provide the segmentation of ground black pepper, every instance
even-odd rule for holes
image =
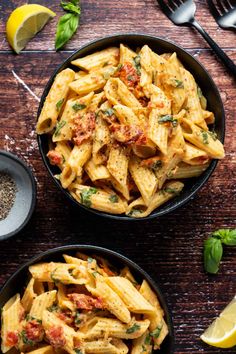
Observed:
[[[0,171],[0,221],[6,218],[10,211],[14,203],[16,195],[17,189],[16,184],[14,180],[8,173],[4,171]]]

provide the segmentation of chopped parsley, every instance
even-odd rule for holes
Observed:
[[[63,121],[58,122],[55,130],[54,135],[56,138],[59,134],[60,136],[60,130],[66,125],[66,121],[62,120]]]
[[[209,134],[205,131],[203,131],[201,132],[202,136],[202,139],[204,144],[209,144],[208,135]]]
[[[162,161],[158,160],[157,160],[153,162],[151,166],[151,169],[155,171],[156,171],[162,167]]]
[[[86,108],[86,105],[84,104],[75,103],[72,107],[74,111],[75,111],[78,112],[76,111],[82,110]]]
[[[174,128],[175,127],[178,125],[178,120],[173,118],[173,116],[171,115],[163,115],[165,116],[161,116],[158,120],[158,123],[161,124],[168,122],[171,122]]]
[[[149,332],[146,337],[144,342],[146,345],[150,345],[152,340],[152,338]]]
[[[217,139],[217,133],[213,131],[210,131],[207,133],[211,136],[214,141],[218,140]]]
[[[93,258],[89,257],[88,256],[87,261],[89,263],[91,263],[95,260]]]
[[[116,71],[116,72],[122,70],[120,69],[124,66],[121,64],[122,63],[118,64]]]
[[[53,176],[58,180],[60,180],[61,176],[61,174],[57,174]]]
[[[127,77],[128,81],[133,81],[134,79],[135,78],[131,75],[128,75]]]
[[[118,196],[115,194],[114,194],[109,197],[109,201],[112,203],[117,203],[118,201]]]
[[[104,111],[104,114],[110,117],[111,116],[114,114],[114,110],[112,108],[108,108],[108,109]]]
[[[147,349],[143,344],[142,347],[142,352],[145,352]]]
[[[141,213],[141,210],[133,208],[129,213],[129,216],[136,216],[136,215]]]
[[[83,190],[80,194],[81,199],[81,203],[85,206],[89,208],[91,207],[91,203],[92,204],[90,199],[92,195],[97,193],[97,188],[95,188],[91,187],[91,188]]]
[[[76,354],[82,354],[82,352],[79,348],[75,348],[74,351]]]
[[[140,325],[139,325],[135,323],[134,323],[132,327],[128,328],[126,331],[127,334],[129,334],[133,333],[137,331],[141,328]]]
[[[77,311],[76,310],[75,317],[74,321],[76,325],[78,325],[82,322],[80,318],[80,313],[81,312]]]
[[[105,62],[103,65],[104,68],[106,66],[109,65],[109,62]]]
[[[176,79],[174,80],[175,82],[175,87],[178,88],[184,88],[184,85],[182,81]]]
[[[36,343],[35,342],[29,339],[28,338],[26,334],[26,331],[24,330],[22,330],[20,334],[20,336],[24,344],[32,346]]]
[[[59,310],[59,306],[56,304],[54,304],[52,305],[46,309],[50,312],[57,312]]]
[[[57,267],[54,271],[52,271],[50,276],[53,282],[55,282],[55,284],[60,282],[60,280],[55,277],[55,272],[57,271]]]
[[[64,100],[64,98],[63,98],[56,103],[56,108],[58,112],[59,112],[63,104]]]
[[[140,76],[141,74],[141,65],[140,63],[141,59],[140,55],[137,55],[134,59],[133,57],[134,65],[138,75]]]
[[[155,330],[150,333],[150,337],[151,336],[154,338],[158,338],[160,335],[163,325],[159,326],[157,326]]]
[[[33,321],[34,320],[40,324],[42,323],[42,320],[36,318],[28,314],[26,316],[26,321]]]
[[[162,190],[165,192],[171,194],[178,194],[178,191],[174,188],[166,187]]]
[[[94,271],[92,274],[95,279],[98,274],[100,275],[102,274],[97,271]]]

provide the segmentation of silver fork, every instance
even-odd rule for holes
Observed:
[[[198,31],[204,38],[208,43],[217,55],[222,61],[230,72],[236,77],[236,66],[232,60],[228,56],[208,34],[196,20],[194,17],[196,9],[196,6],[193,0],[157,0],[161,8],[166,15],[174,24],[179,25],[191,26],[198,30]]]
[[[236,30],[236,0],[221,0],[223,1],[216,0],[216,3],[213,2],[213,0],[207,0],[210,10],[215,19],[219,26],[223,28],[224,29],[231,29]]]

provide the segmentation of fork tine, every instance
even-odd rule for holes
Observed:
[[[178,6],[173,2],[175,1],[170,0],[166,1],[168,2],[169,7],[173,12]]]
[[[220,0],[216,0],[217,5],[220,13],[223,14],[226,12],[226,11],[223,6],[222,3],[222,1]]]
[[[207,0],[208,4],[208,5],[213,16],[216,20],[218,19],[220,15],[216,7],[215,6],[215,5],[212,0]]]
[[[163,11],[167,16],[170,16],[172,12],[172,10],[170,10],[170,9],[163,0],[158,0],[159,5]]]
[[[229,0],[225,0],[224,3],[225,3],[225,7],[229,10],[233,8]]]

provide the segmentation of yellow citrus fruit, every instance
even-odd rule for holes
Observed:
[[[36,4],[26,4],[15,9],[11,14],[8,19],[6,26],[6,30],[7,38],[9,43],[16,53],[18,53],[25,47],[29,40],[35,36],[45,25],[52,17],[57,15],[52,11],[46,7]]]
[[[220,348],[230,348],[236,345],[236,295],[234,298],[227,306],[222,312],[219,317],[214,320],[213,322],[207,329],[200,338],[206,343],[213,346]]]

